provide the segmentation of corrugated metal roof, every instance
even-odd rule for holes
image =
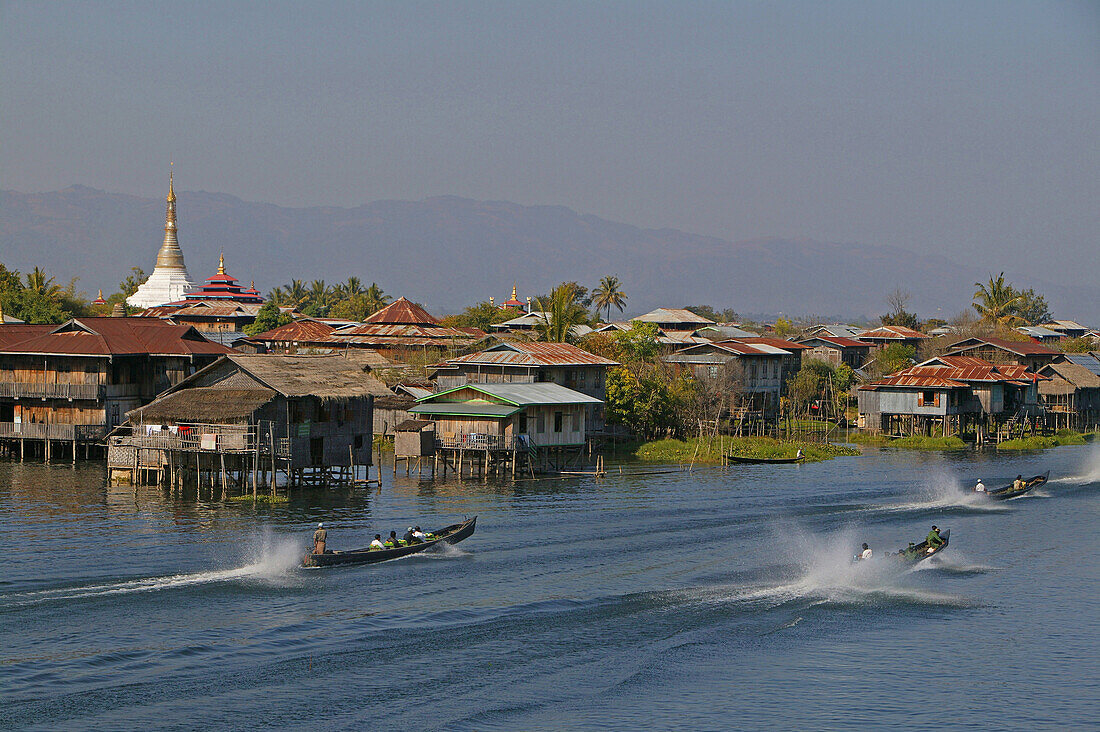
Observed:
[[[421,403],[437,400],[443,396],[462,389],[471,389],[518,406],[534,405],[575,404],[600,404],[601,400],[557,384],[548,382],[544,383],[469,383],[422,398]]]
[[[804,344],[816,340],[841,348],[854,348],[869,349],[871,344],[851,338],[837,336],[821,335],[817,335],[801,339],[797,343]]]
[[[420,306],[401,296],[397,300],[368,317],[365,322],[375,324],[401,324],[438,325],[439,321]]]
[[[715,322],[684,309],[658,308],[644,315],[631,319],[635,321],[658,323],[678,323],[707,325]]]
[[[6,323],[0,326],[0,350],[5,350],[9,345],[31,339],[46,334],[55,329],[57,325],[47,324],[41,324]]]
[[[465,417],[478,416],[498,418],[508,417],[523,410],[522,406],[493,404],[486,402],[459,402],[455,403],[438,402],[420,404],[407,410],[412,414],[427,414],[443,416],[458,416]]]
[[[1056,351],[1032,341],[1011,341],[997,338],[985,337],[981,338],[973,337],[960,340],[950,346],[950,349],[966,350],[979,347],[984,344],[990,345],[1019,355],[1057,355],[1061,352]]]
[[[101,356],[150,354],[159,355],[227,354],[230,349],[206,339],[191,326],[174,324],[157,318],[132,318],[90,317],[74,319],[27,339],[0,346],[0,350],[11,353],[55,354]]]
[[[537,367],[544,366],[583,366],[594,365],[615,366],[617,362],[598,356],[574,345],[565,343],[531,342],[509,342],[499,344],[485,350],[447,360],[444,364],[483,364]]]
[[[334,329],[332,325],[311,320],[298,320],[253,336],[253,340],[285,342],[327,342]]]
[[[1063,354],[1067,361],[1084,368],[1095,374],[1100,375],[1100,361],[1097,357],[1087,353],[1083,354],[1072,353]]]
[[[808,350],[810,347],[788,340],[780,338],[764,337],[747,337],[745,338],[728,339],[730,340],[755,345],[762,344],[788,351]]]
[[[925,334],[905,326],[884,326],[872,330],[868,330],[860,333],[857,337],[863,339],[898,340],[917,339],[924,339],[929,337]]]

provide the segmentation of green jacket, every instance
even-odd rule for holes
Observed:
[[[933,530],[929,532],[926,538],[926,541],[930,547],[940,547],[944,542],[938,531]]]

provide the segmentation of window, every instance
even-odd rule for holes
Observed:
[[[710,378],[715,379],[718,377],[718,366],[710,366],[708,370]]]
[[[554,414],[554,432],[559,433],[563,431],[563,412],[557,410]]]
[[[757,365],[755,362],[750,364],[749,371],[749,375],[750,379],[755,380],[757,375]]]
[[[518,422],[518,432],[521,434],[526,434],[528,431],[528,418],[526,412],[524,412],[519,415]]]
[[[541,433],[545,432],[545,412],[540,411],[537,416],[537,432]]]

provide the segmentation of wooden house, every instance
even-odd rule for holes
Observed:
[[[845,364],[854,370],[862,368],[866,361],[872,346],[866,342],[846,337],[823,335],[800,338],[796,342],[809,348],[803,354],[803,359],[824,361],[835,366]]]
[[[1018,364],[995,364],[979,358],[963,356],[940,356],[862,386],[857,391],[860,427],[871,431],[892,434],[931,434],[933,430],[940,430],[944,436],[974,430],[980,440],[985,435],[1038,418],[1040,414],[1037,383],[1044,378]]]
[[[59,325],[0,325],[0,440],[17,442],[20,452],[41,447],[47,460],[55,443],[67,443],[75,460],[78,443],[88,448],[101,442],[107,430],[121,423],[124,413],[151,401],[156,395],[230,351],[225,347],[208,340],[192,327],[170,323],[154,318],[93,317],[73,319]]]
[[[633,322],[655,323],[661,330],[667,333],[676,332],[690,333],[701,328],[714,325],[714,321],[698,315],[686,309],[664,308],[659,308],[650,312],[632,319]]]
[[[916,347],[929,338],[929,336],[917,330],[903,326],[890,325],[866,330],[859,333],[855,339],[880,347],[896,344]]]
[[[975,357],[994,364],[1013,364],[1025,366],[1029,371],[1036,372],[1043,366],[1056,360],[1062,353],[1030,340],[1015,341],[989,337],[969,337],[952,343],[946,350],[947,355],[955,355]]]
[[[689,346],[661,358],[664,362],[689,372],[697,378],[718,379],[732,364],[739,372],[734,380],[748,410],[769,415],[778,412],[781,396],[785,393],[788,377],[801,369],[802,355],[810,347],[777,338],[753,337],[705,343]]]
[[[374,397],[392,394],[383,383],[369,375],[370,365],[354,355],[256,355],[229,354],[170,388],[151,403],[127,414],[128,433],[111,437],[107,466],[113,474],[130,469],[132,481],[142,479],[151,471],[156,481],[177,484],[188,477],[189,471],[244,472],[272,469],[265,482],[273,482],[275,472],[285,472],[289,484],[322,483],[353,477],[357,468],[371,465]]]
[[[1048,426],[1057,429],[1067,428],[1084,431],[1097,429],[1100,425],[1100,352],[1079,354],[1065,354],[1057,361],[1041,367],[1038,373],[1049,380],[1040,382],[1038,387],[1040,403],[1045,412]]]

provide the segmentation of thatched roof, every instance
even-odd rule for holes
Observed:
[[[247,421],[253,414],[277,394],[273,389],[225,389],[202,387],[173,392],[160,397],[148,405],[132,410],[126,414],[131,423],[156,424],[170,422],[234,423]]]
[[[371,366],[368,359],[357,358],[355,354],[305,355],[258,354],[233,354],[226,357],[262,384],[288,397],[313,396],[325,399],[338,399],[365,396],[393,396],[392,392],[378,379],[370,375]]]

